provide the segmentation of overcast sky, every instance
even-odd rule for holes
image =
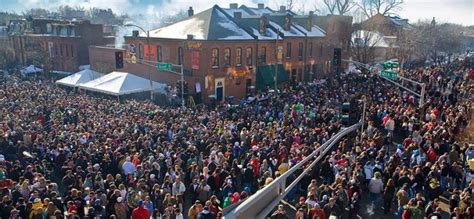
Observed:
[[[37,7],[50,9],[54,9],[60,5],[81,6],[86,8],[91,7],[110,8],[120,13],[136,14],[141,12],[145,15],[154,16],[170,15],[180,10],[185,10],[192,5],[196,12],[206,9],[216,4],[227,8],[229,3],[233,2],[255,7],[256,3],[264,3],[275,9],[279,4],[285,4],[287,0],[0,0],[1,6],[0,11],[15,11],[20,12],[28,8]],[[474,25],[474,0],[404,0],[403,8],[399,13],[401,17],[410,19],[410,22],[415,22],[419,20],[431,20],[434,16],[438,22],[448,22],[457,23],[465,25]],[[295,3],[295,8],[307,11],[315,9],[315,5],[321,5],[322,0],[293,0]]]

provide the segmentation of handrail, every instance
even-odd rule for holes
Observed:
[[[299,182],[326,154],[339,140],[347,134],[355,130],[357,130],[360,125],[361,124],[357,124],[343,130],[337,134],[335,135],[333,140],[317,158],[307,167],[305,169],[285,190],[279,197],[275,199],[269,204],[267,206],[262,212],[261,211],[257,217],[258,218],[265,218],[266,215],[270,214],[273,209]]]
[[[272,210],[279,202],[296,184],[327,152],[339,139],[351,132],[357,129],[360,125],[360,123],[351,126],[346,128],[334,135],[327,141],[313,152],[288,170],[279,177],[274,180],[268,185],[258,191],[253,195],[248,198],[242,203],[237,206],[232,206],[233,210],[229,211],[231,209],[223,209],[231,215],[223,214],[227,216],[224,218],[234,218],[238,217],[237,212],[244,212],[253,206],[257,205],[261,205],[263,203],[258,203],[261,196],[275,193],[274,189],[278,189],[279,198],[273,200],[259,215],[261,215],[269,209]],[[317,159],[313,161],[297,179],[293,181],[287,189],[285,189],[286,179],[308,162],[315,157]],[[284,189],[281,191],[279,190]]]

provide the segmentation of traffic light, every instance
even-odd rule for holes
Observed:
[[[187,94],[188,94],[188,85],[186,81],[184,81],[183,85],[184,83],[184,93]]]
[[[115,67],[116,69],[120,69],[123,68],[123,52],[121,51],[116,51],[115,54]]]
[[[176,84],[176,88],[177,96],[182,98],[181,93],[182,95],[182,85],[181,81],[177,81]]]
[[[341,118],[341,122],[344,126],[348,126],[350,122],[350,116],[351,104],[348,102],[344,102],[341,107],[342,109]]]
[[[340,48],[334,48],[333,64],[335,66],[341,66],[341,60],[342,56],[341,58],[342,49]]]

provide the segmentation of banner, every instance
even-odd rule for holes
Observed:
[[[48,49],[49,57],[53,57],[54,55],[53,50],[54,46],[53,42],[48,42]]]
[[[137,63],[136,49],[134,44],[130,44],[129,46],[128,53],[128,57],[129,63],[133,63],[133,64]]]
[[[277,51],[277,59],[278,63],[281,63],[283,58],[283,46],[278,46]]]
[[[192,51],[192,69],[195,70],[199,70],[200,59],[199,55],[200,57],[200,52],[198,51]]]
[[[148,59],[153,60],[157,59],[156,58],[156,46],[155,46],[151,44],[150,45],[149,47],[148,44],[145,44],[144,47],[144,55],[143,59],[148,60]]]

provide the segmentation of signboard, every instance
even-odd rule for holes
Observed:
[[[155,60],[156,58],[156,46],[152,45],[151,43],[149,47],[146,43],[144,46],[144,57],[142,58],[146,59]]]
[[[198,51],[192,51],[192,69],[195,70],[199,70],[200,60],[200,52]]]
[[[201,50],[202,48],[202,43],[200,42],[189,42],[187,43],[188,49],[193,50]]]
[[[159,70],[166,71],[170,71],[172,68],[172,64],[170,63],[160,63],[158,64],[157,65],[157,69]]]
[[[398,77],[398,73],[391,71],[381,71],[381,72],[380,76],[386,78],[393,80],[396,80]]]
[[[383,63],[383,65],[384,69],[388,69],[397,68],[399,67],[399,64],[396,62],[387,62]]]

